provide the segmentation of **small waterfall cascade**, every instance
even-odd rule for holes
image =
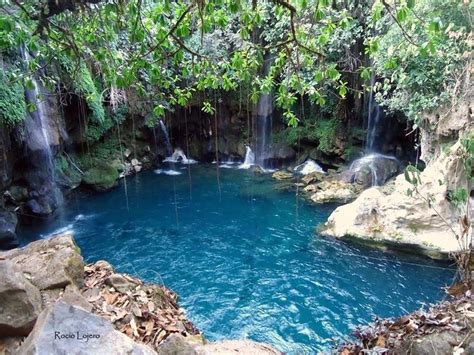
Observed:
[[[31,117],[38,127],[30,130],[29,129],[30,139],[33,144],[31,146],[37,150],[43,151],[46,155],[46,160],[48,171],[54,179],[55,172],[53,155],[51,149],[51,145],[48,128],[49,126],[46,106],[44,100],[41,99],[41,88],[36,78],[32,75],[32,81],[33,87],[31,90],[27,89],[26,94],[27,101],[34,105],[35,111],[30,113]],[[21,54],[26,67],[28,68],[31,57],[28,51],[21,45]]]
[[[325,174],[325,172],[322,167],[313,160],[311,159],[306,160],[304,163],[297,166],[293,169],[296,172],[301,175],[307,175],[313,173],[320,173]]]
[[[170,157],[173,153],[173,147],[172,147],[167,128],[163,120],[161,119],[160,118],[159,122],[162,132],[165,138],[165,142],[167,151],[167,153]]]
[[[379,126],[384,114],[382,109],[375,100],[373,90],[376,80],[375,73],[373,70],[370,81],[370,91],[367,106],[367,128],[365,147],[365,154],[363,157],[353,161],[349,169],[355,177],[356,180],[363,175],[370,179],[370,187],[383,185],[388,178],[398,171],[399,162],[395,157],[378,153],[376,151],[379,146],[377,140]]]
[[[56,182],[56,174],[54,156],[52,148],[60,144],[60,123],[55,120],[55,107],[53,103],[46,100],[46,93],[39,80],[35,75],[31,75],[31,86],[25,88],[25,97],[28,104],[34,107],[34,111],[30,112],[26,118],[24,126],[26,131],[25,140],[28,151],[28,161],[29,165],[26,179],[30,190],[35,192],[35,197],[31,198],[26,204],[30,212],[37,215],[48,214],[55,210],[59,211],[60,219],[62,215],[60,207],[63,203],[63,196],[61,190]],[[29,70],[30,62],[32,58],[25,46],[20,46],[20,52],[25,68]]]
[[[375,72],[373,71],[371,76],[370,83],[370,90],[368,102],[367,117],[367,132],[365,146],[365,151],[368,153],[373,152],[376,146],[376,140],[377,130],[380,120],[383,115],[383,112],[381,108],[375,100],[374,95],[373,89],[375,84]]]
[[[197,161],[193,159],[187,157],[182,149],[178,148],[174,150],[174,151],[171,155],[163,160],[163,162],[176,163],[189,164],[193,164],[197,163]]]
[[[238,167],[241,169],[248,169],[252,166],[255,165],[255,155],[250,146],[246,146],[246,152],[244,162]]]
[[[271,143],[273,104],[273,97],[272,93],[265,93],[260,96],[257,106],[256,119],[255,152],[255,162],[263,168],[265,168],[265,158],[269,144]],[[264,62],[264,73],[266,76],[269,72],[271,64],[270,58],[266,58]]]
[[[370,186],[379,186],[385,183],[386,179],[392,175],[388,170],[393,169],[395,173],[398,168],[399,163],[396,157],[375,153],[370,154],[366,155],[361,158],[354,161],[351,165],[349,170],[356,175],[360,173],[365,171],[370,172],[371,180]]]

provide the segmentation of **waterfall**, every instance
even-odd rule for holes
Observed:
[[[63,196],[61,190],[56,182],[56,175],[53,151],[52,147],[59,146],[60,142],[60,123],[55,120],[56,107],[53,102],[46,100],[46,92],[36,74],[31,74],[31,85],[25,88],[25,98],[28,105],[34,107],[34,111],[30,112],[25,119],[24,126],[26,134],[25,139],[28,155],[28,164],[25,176],[27,184],[32,196],[25,205],[31,215],[49,215],[54,211],[59,212],[59,218],[62,218],[62,212],[60,207],[63,203]],[[29,71],[30,63],[32,57],[25,46],[20,46],[20,52],[24,65],[26,71]]]
[[[187,157],[182,149],[178,148],[174,150],[174,151],[171,155],[163,160],[163,162],[177,163],[179,162],[183,164],[193,164],[197,163],[197,161],[193,159]]]
[[[365,151],[368,153],[373,152],[375,147],[376,141],[377,130],[380,119],[383,114],[382,110],[375,100],[374,95],[373,89],[375,84],[375,73],[373,70],[372,73],[370,83],[370,90],[368,102],[368,106],[367,113],[368,117],[367,124],[367,131],[365,147]]]
[[[51,145],[48,128],[49,126],[47,112],[44,100],[41,99],[41,88],[35,76],[32,76],[33,89],[26,89],[26,97],[27,101],[35,106],[36,110],[30,113],[30,114],[34,122],[35,122],[39,129],[33,127],[29,132],[32,143],[32,147],[42,151],[46,154],[46,161],[48,170],[54,181],[54,174],[55,176],[53,155],[51,149]],[[28,51],[21,45],[21,55],[27,69],[29,68],[29,64],[31,57]]]
[[[255,165],[255,155],[251,148],[248,146],[246,146],[246,153],[244,162],[238,167],[241,169],[249,169],[251,166]]]
[[[273,103],[273,98],[271,93],[265,93],[260,96],[257,106],[256,124],[255,151],[255,162],[262,167],[265,167],[265,157],[267,152],[268,146],[271,142],[272,125]],[[268,75],[271,64],[270,58],[266,58],[264,62],[264,75]]]
[[[295,167],[293,170],[301,175],[307,175],[315,172],[325,174],[325,172],[322,167],[313,160],[309,159],[305,162]]]
[[[378,186],[384,184],[388,177],[392,174],[385,171],[392,166],[397,166],[398,171],[398,161],[395,157],[381,154],[376,152],[380,145],[377,140],[377,136],[379,132],[379,126],[380,122],[383,117],[383,109],[376,103],[373,90],[376,80],[375,72],[373,70],[370,81],[370,91],[367,104],[367,128],[365,147],[365,154],[363,157],[353,161],[349,169],[353,176],[367,176],[367,173],[370,173],[370,186]]]
[[[355,174],[356,174],[366,169],[370,170],[371,178],[371,186],[379,186],[385,182],[383,177],[379,175],[379,171],[383,173],[384,165],[384,161],[390,161],[395,162],[398,166],[398,161],[395,157],[387,155],[377,153],[374,153],[363,156],[362,158],[353,161],[349,169],[349,170]]]
[[[169,136],[168,131],[163,120],[160,119],[159,122],[161,129],[165,138],[165,142],[167,150],[168,155],[170,155],[173,153],[173,149],[171,144]]]

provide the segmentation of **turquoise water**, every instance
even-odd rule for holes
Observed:
[[[387,317],[400,315],[442,298],[440,287],[451,281],[454,272],[424,259],[409,259],[349,245],[339,241],[317,237],[314,226],[326,220],[334,206],[311,206],[296,198],[294,192],[284,190],[268,176],[256,176],[246,170],[220,169],[218,185],[215,166],[192,165],[189,172],[184,168],[179,176],[158,175],[152,172],[145,172],[127,180],[128,208],[124,185],[106,194],[75,194],[64,208],[62,219],[44,226],[23,231],[24,240],[46,235],[61,228],[72,230],[87,262],[106,259],[120,271],[138,275],[146,280],[165,284],[177,292],[189,317],[208,339],[248,338],[269,343],[284,352],[328,350],[336,339],[348,335],[353,327],[371,321],[374,316]]]

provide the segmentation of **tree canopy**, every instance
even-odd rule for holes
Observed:
[[[186,106],[196,92],[209,93],[214,90],[238,91],[242,99],[255,103],[262,93],[274,92],[275,104],[282,109],[289,125],[296,126],[301,119],[295,109],[298,97],[307,96],[315,105],[326,106],[328,102],[360,97],[368,88],[373,70],[384,79],[375,86],[378,99],[390,109],[403,111],[409,119],[417,119],[420,109],[431,108],[448,97],[441,92],[455,94],[458,75],[470,60],[470,31],[472,6],[468,1],[414,0],[387,1],[329,0],[264,1],[198,0],[69,0],[65,1],[1,0],[0,5],[0,49],[4,54],[14,52],[23,46],[34,54],[26,71],[19,65],[11,67],[8,74],[11,81],[23,80],[27,86],[32,76],[42,72],[44,84],[54,87],[60,79],[85,97],[97,123],[105,120],[101,102],[107,101],[114,107],[126,101],[129,90],[153,105],[154,117],[160,117],[175,105]],[[203,99],[203,111],[213,113],[212,94]],[[408,90],[418,92],[414,97],[409,97]]]

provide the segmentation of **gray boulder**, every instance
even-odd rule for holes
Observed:
[[[153,350],[144,345],[136,343],[130,338],[114,329],[111,323],[106,319],[88,312],[80,308],[62,302],[58,302],[44,310],[40,315],[33,330],[18,351],[18,354],[66,354],[70,355],[79,354],[101,355],[106,354],[157,354]]]
[[[63,288],[69,285],[73,285],[78,288],[82,288],[84,277],[84,264],[83,259],[79,252],[79,249],[75,243],[71,235],[67,234],[33,242],[29,244],[24,248],[16,249],[0,253],[0,258],[10,260],[15,263],[34,285],[41,290]]]
[[[11,249],[17,247],[19,243],[18,242],[16,235],[17,218],[15,214],[11,212],[7,211],[0,211],[0,249],[6,250],[7,249]]]
[[[370,154],[354,161],[351,165],[349,170],[341,174],[340,179],[345,182],[352,183],[356,183],[364,187],[379,186],[384,184],[389,179],[398,173],[400,165],[397,159],[393,157],[379,154]]]
[[[31,330],[42,308],[42,304],[40,291],[25,278],[18,267],[8,260],[4,260],[0,262],[0,333],[1,336],[14,336],[27,335]]]

